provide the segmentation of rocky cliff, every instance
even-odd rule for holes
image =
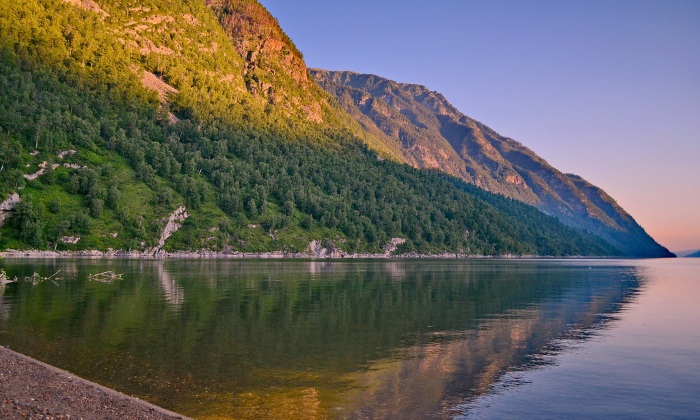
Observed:
[[[338,108],[336,102],[311,78],[302,54],[280,26],[276,19],[259,3],[253,0],[206,0],[206,5],[213,11],[243,64],[242,74],[246,89],[256,100],[265,102],[264,112],[272,115],[278,124],[292,125],[292,130],[299,130],[299,123],[295,123],[295,119],[315,124],[317,129],[327,132],[328,128],[347,131],[361,139],[370,147],[382,155],[397,161],[405,161],[398,145],[378,132],[369,132],[361,128],[354,119]]]
[[[244,61],[243,76],[247,90],[254,96],[263,98],[271,104],[285,107],[287,111],[300,110],[304,119],[319,124],[324,122],[324,111],[321,106],[327,104],[316,85],[309,79],[307,69],[300,52],[283,31],[274,17],[256,1],[207,0],[206,3],[215,13],[240,58]]]

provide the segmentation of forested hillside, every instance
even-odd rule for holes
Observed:
[[[0,233],[0,249],[115,250],[150,252],[189,250],[240,252],[286,251],[307,253],[311,241],[347,252],[382,252],[393,237],[406,239],[396,252],[487,254],[584,255],[617,255],[621,251],[598,237],[568,227],[528,205],[497,196],[437,173],[406,166],[395,148],[364,130],[339,107],[334,99],[308,80],[301,56],[270,15],[256,1],[186,2],[151,1],[146,4],[91,0],[0,2],[0,201],[4,201]],[[184,206],[182,227],[166,240],[161,236],[170,214]]]

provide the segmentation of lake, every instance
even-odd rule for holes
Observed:
[[[698,418],[700,409],[700,259],[636,260],[358,260],[350,261],[260,260],[4,259],[0,266],[19,281],[0,289],[0,344],[81,376],[180,413],[197,418],[554,418],[571,417]],[[94,275],[110,271],[118,277],[110,280]]]

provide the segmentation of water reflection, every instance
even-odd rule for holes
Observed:
[[[3,324],[7,323],[10,317],[11,304],[7,300],[4,296],[6,285],[0,285],[0,320]]]
[[[12,276],[39,270],[52,273],[58,268],[72,274],[57,285],[9,285],[5,292],[4,317],[0,319],[0,342],[77,374],[195,417],[332,417],[365,418],[447,416],[485,392],[508,371],[540,365],[556,340],[606,325],[606,321],[639,291],[643,281],[639,269],[603,262],[515,261],[164,261],[118,260],[47,261],[7,260],[3,265]],[[88,274],[99,270],[125,273],[123,281],[106,284],[86,281]]]
[[[184,303],[185,297],[185,292],[183,288],[177,285],[177,279],[169,273],[165,266],[165,262],[161,260],[156,263],[158,278],[162,287],[164,296],[167,302],[176,307],[178,307]]]
[[[620,303],[627,301],[636,293],[638,284],[634,280],[621,288],[619,284],[602,288],[598,285],[584,284],[527,309],[510,310],[483,320],[477,327],[464,331],[444,331],[427,334],[418,338],[415,345],[402,348],[393,355],[370,363],[367,370],[353,376],[360,386],[348,402],[348,407],[359,407],[347,417],[388,418],[422,418],[432,415],[449,416],[458,414],[467,402],[485,394],[507,372],[530,369],[542,366],[557,349],[554,340],[569,337],[588,338],[594,330],[604,328],[614,312],[620,308]]]

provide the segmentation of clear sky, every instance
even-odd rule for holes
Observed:
[[[309,67],[372,73],[401,82],[422,84],[445,95],[458,109],[503,134],[523,143],[561,171],[577,174],[604,189],[620,203],[656,240],[673,251],[700,248],[700,0],[551,0],[481,0],[368,0],[346,1],[310,0],[261,0],[302,52]]]

